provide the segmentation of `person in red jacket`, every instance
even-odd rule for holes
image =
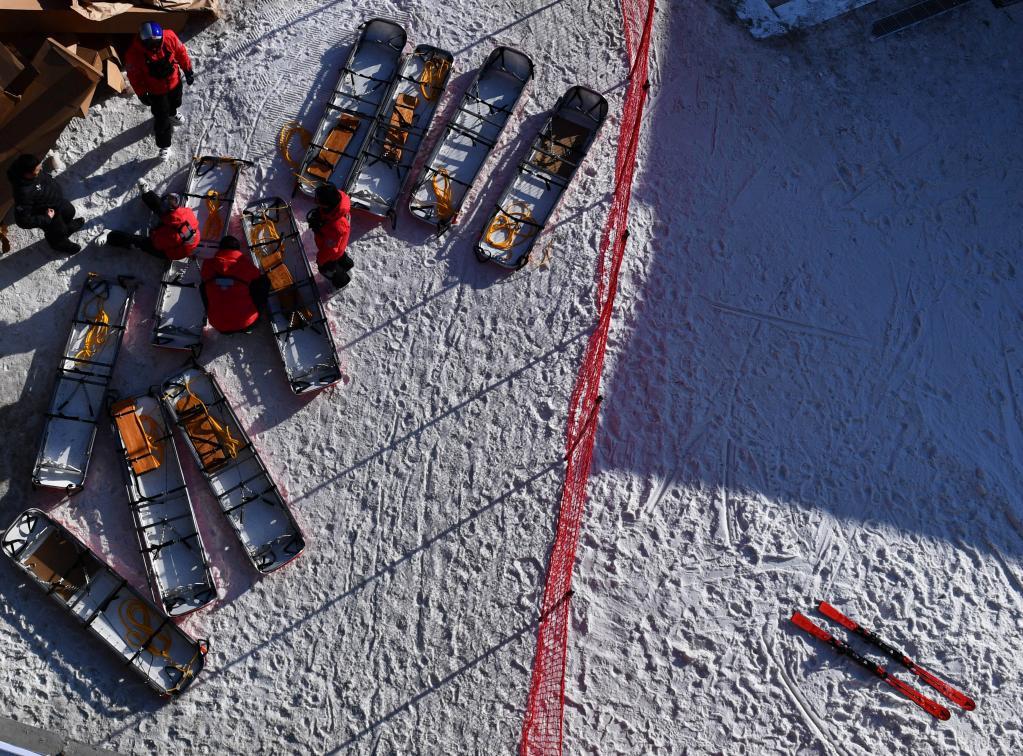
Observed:
[[[351,206],[349,196],[328,181],[315,189],[314,197],[317,206],[308,213],[307,222],[313,231],[317,252],[316,261],[320,274],[329,280],[337,290],[344,287],[352,280],[349,272],[354,267],[354,263],[347,251],[350,232],[350,220]]]
[[[178,260],[192,255],[200,242],[199,222],[193,210],[185,206],[181,194],[169,193],[160,198],[154,192],[146,190],[142,195],[141,199],[152,212],[160,219],[147,236],[131,234],[126,232],[115,230],[110,231],[106,240],[107,245],[124,248],[136,248],[161,259]]]
[[[229,235],[222,238],[215,256],[202,264],[200,293],[207,312],[207,318],[210,325],[222,334],[251,333],[260,317],[266,310],[270,286],[269,279],[241,252],[239,239]]]
[[[148,22],[141,25],[138,37],[133,41],[125,56],[125,65],[131,86],[141,101],[151,108],[154,119],[154,133],[160,159],[164,160],[169,156],[174,126],[182,123],[176,113],[182,102],[182,74],[190,87],[194,81],[193,66],[186,49],[173,30],[164,30],[158,23]]]

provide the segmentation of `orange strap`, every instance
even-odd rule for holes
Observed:
[[[112,405],[111,410],[119,434],[126,451],[128,460],[137,475],[159,468],[163,460],[163,449],[157,442],[155,437],[157,433],[155,422],[147,416],[140,416],[133,400],[127,399]],[[147,420],[150,426],[146,428],[144,424]]]

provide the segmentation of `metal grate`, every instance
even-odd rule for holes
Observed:
[[[878,20],[873,24],[871,32],[874,38],[880,38],[903,30],[929,19],[945,13],[971,1],[969,0],[925,0]]]

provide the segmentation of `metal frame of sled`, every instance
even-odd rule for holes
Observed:
[[[228,522],[255,568],[265,574],[279,569],[300,555],[305,547],[305,539],[279,489],[242,426],[213,374],[195,365],[167,379],[160,388],[160,396],[174,424],[183,434],[190,450]],[[179,411],[178,402],[190,391],[202,405],[201,411],[196,405]],[[191,390],[196,378],[206,382],[205,390],[199,386],[199,394]],[[264,517],[259,517],[258,507],[268,507]],[[198,447],[197,440],[208,446],[204,450]]]
[[[518,105],[533,74],[533,62],[527,55],[515,49],[501,46],[491,51],[437,140],[412,190],[408,205],[410,213],[424,222],[434,225],[440,234],[444,233],[456,220],[466,197],[478,178],[481,171]],[[498,89],[499,84],[513,84],[508,91]]]
[[[172,617],[183,616],[206,606],[217,599],[217,587],[210,567],[208,554],[200,535],[172,433],[173,426],[159,397],[151,392],[110,404],[109,410],[114,438],[122,458],[122,470],[139,547],[154,597],[165,613]],[[129,449],[128,429],[133,428],[138,448]]]
[[[407,34],[403,27],[389,19],[373,18],[359,25],[360,35],[351,48],[319,122],[296,172],[297,187],[309,196],[324,182],[331,181],[341,188],[347,185],[366,141],[387,98],[400,67]],[[339,130],[351,132],[342,144],[331,142],[331,136]],[[372,66],[389,67],[381,77],[380,71],[367,72]],[[360,91],[357,82],[369,84],[368,91]],[[310,165],[317,165],[319,172],[311,174]],[[379,92],[379,98],[367,96]]]
[[[204,667],[209,641],[193,639],[69,531],[41,510],[29,509],[18,516],[0,538],[0,547],[19,569],[41,587],[55,602],[116,654],[157,692],[168,697],[182,693]]]
[[[289,285],[271,291],[269,298],[269,321],[274,340],[292,390],[296,394],[323,389],[339,381],[342,376],[337,348],[325,315],[311,267],[305,252],[291,206],[278,196],[252,201],[242,212],[242,225],[251,258],[256,267],[269,275],[274,268],[283,267],[291,281]],[[254,230],[264,218],[273,224],[279,237],[261,240],[254,237]],[[280,261],[266,267],[264,250],[275,243],[278,248],[270,253],[280,253]],[[290,307],[286,301],[292,299]]]
[[[346,185],[344,189],[350,196],[353,209],[359,209],[377,217],[388,217],[396,226],[396,207],[438,108],[440,100],[446,90],[453,68],[452,53],[430,45],[419,45],[404,61]],[[417,100],[408,123],[402,123],[402,107],[408,107],[406,98],[414,96]],[[437,83],[426,81],[431,66],[443,68],[443,74]]]
[[[489,261],[506,268],[520,269],[528,263],[532,249],[589,151],[607,117],[608,103],[600,94],[589,88],[577,85],[567,90],[558,100],[551,114],[529,147],[529,151],[500,195],[488,220],[484,225],[475,247],[475,255],[480,262]],[[501,235],[501,241],[493,244],[490,237]]]
[[[203,331],[206,319],[200,292],[200,258],[213,256],[229,226],[239,181],[243,170],[253,164],[249,161],[233,157],[204,155],[193,158],[185,189],[186,206],[194,210],[199,221],[201,241],[194,254],[184,259],[171,261],[162,277],[153,316],[155,324],[151,341],[154,346],[170,349],[195,351],[201,348]],[[228,165],[233,169],[229,179],[220,190],[210,187],[206,193],[197,191],[204,185],[202,180],[214,170]],[[211,218],[211,205],[215,205],[219,233],[208,233],[214,222]],[[208,191],[216,191],[216,196],[211,198]]]
[[[71,492],[79,490],[84,486],[96,433],[96,425],[105,407],[106,396],[134,299],[137,282],[130,277],[105,278],[90,272],[78,298],[69,334],[59,363],[33,470],[32,479],[33,486],[57,488]],[[117,290],[119,301],[113,314],[107,312],[105,304]],[[97,312],[91,317],[87,310],[93,301],[97,302]],[[64,460],[57,455],[67,455]],[[81,408],[74,406],[84,402]]]

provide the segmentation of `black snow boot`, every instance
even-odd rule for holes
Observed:
[[[66,241],[51,243],[51,248],[60,253],[67,255],[71,255],[75,254],[81,250],[81,245],[69,240],[64,240]]]
[[[132,246],[132,235],[118,230],[113,230],[108,233],[105,243],[110,246],[125,248]]]

